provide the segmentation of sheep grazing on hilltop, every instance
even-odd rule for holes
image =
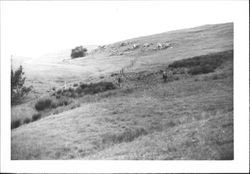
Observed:
[[[139,45],[138,44],[134,44],[133,47],[133,49],[139,48]]]
[[[158,49],[162,49],[162,44],[161,43],[157,43],[157,47]]]
[[[164,43],[164,48],[167,48],[171,46],[171,44],[169,43]]]
[[[157,48],[160,49],[165,49],[171,46],[171,44],[169,43],[157,43]]]

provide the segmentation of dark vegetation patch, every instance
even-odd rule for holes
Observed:
[[[39,113],[37,113],[32,116],[32,121],[36,121],[41,118],[42,115]]]
[[[41,99],[39,99],[35,105],[35,109],[38,111],[43,111],[41,110],[49,109],[53,108],[53,109],[61,106],[65,106],[69,105],[72,101],[65,97],[61,97],[56,100],[53,100],[49,98]]]
[[[60,98],[63,96],[74,98],[78,97],[82,97],[84,95],[91,95],[110,90],[116,89],[116,85],[115,85],[111,82],[100,82],[96,83],[92,83],[88,84],[84,83],[80,83],[80,86],[70,87],[66,89],[58,89],[54,94],[53,92],[52,96],[56,96],[56,98]]]
[[[51,99],[47,98],[46,99],[42,99],[38,100],[36,104],[35,105],[35,109],[38,111],[40,111],[51,107],[52,101]]]
[[[37,117],[37,113],[36,115],[35,113],[32,117],[32,121],[30,118],[25,118],[22,122],[21,119],[18,119],[11,122],[11,129],[14,129],[19,127],[23,124],[27,124],[33,121],[36,121],[34,120],[33,119],[34,115],[36,116],[34,117]],[[40,115],[39,119],[41,117],[41,113]]]
[[[31,122],[31,119],[29,118],[25,118],[23,122],[25,124],[27,124]]]
[[[115,89],[117,87],[111,82],[100,82],[96,83],[91,83],[84,86],[86,87],[82,88],[82,92],[85,94],[95,94],[101,92],[103,92],[109,90]]]
[[[190,75],[204,74],[208,73],[213,72],[219,67],[226,61],[229,60],[233,60],[233,51],[231,50],[229,51],[225,51],[217,53],[207,55],[197,56],[192,58],[176,61],[168,66],[171,69],[187,69],[187,73],[192,74]]]
[[[73,59],[74,58],[83,57],[87,55],[87,49],[85,48],[82,47],[84,46],[79,46],[71,50],[71,58]]]
[[[11,129],[14,129],[19,127],[24,124],[28,124],[34,121],[40,120],[39,119],[43,116],[39,113],[35,113],[37,114],[33,114],[32,117],[33,118],[27,118],[29,117],[25,118],[22,122],[21,119],[18,119],[11,122]]]
[[[11,122],[11,129],[14,129],[20,126],[21,124],[21,120],[17,119],[19,120],[15,120]]]

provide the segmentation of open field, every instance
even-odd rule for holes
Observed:
[[[24,103],[12,107],[11,121],[19,120],[23,121],[27,118],[31,119],[35,113],[41,113],[41,118],[11,130],[11,159],[15,160],[24,159],[99,159],[174,160],[179,159],[230,160],[234,159],[233,140],[233,23],[209,25],[196,28],[175,31],[149,36],[132,39],[108,45],[93,50],[87,57],[71,60],[66,56],[58,62],[54,61],[44,61],[28,60],[23,64],[27,79],[27,84],[33,85],[34,89],[31,95],[26,98]],[[124,71],[121,84],[115,88],[87,94],[85,89],[71,91],[77,96],[61,96],[57,99],[52,88],[60,89],[65,83],[69,85],[80,82],[87,83],[94,83],[102,81],[114,82],[120,70]],[[48,98],[57,103],[66,100],[67,104],[52,107],[39,111],[35,108],[35,103],[43,98]],[[162,77],[161,71],[167,68],[172,74],[170,80],[164,83]],[[170,43],[170,47],[160,49],[158,43]]]

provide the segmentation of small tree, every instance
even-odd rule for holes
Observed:
[[[25,80],[24,74],[22,66],[21,66],[16,70],[14,72],[12,68],[11,70],[11,104],[16,104],[20,102],[22,98],[30,92],[32,88],[32,86],[28,87],[24,86]]]
[[[76,48],[71,50],[71,56],[72,60],[74,58],[82,57],[86,56],[87,52],[87,49],[82,47],[83,46],[78,46],[80,47],[76,47]]]

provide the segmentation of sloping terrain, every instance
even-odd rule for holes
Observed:
[[[86,57],[73,60],[68,60],[54,65],[48,64],[45,77],[42,69],[37,68],[37,72],[31,79],[37,75],[44,86],[39,92],[44,95],[50,95],[52,90],[47,87],[52,83],[59,86],[66,80],[86,82],[107,81],[113,82],[119,75],[122,81],[118,88],[108,91],[71,98],[72,104],[54,109],[52,108],[41,112],[44,118],[11,130],[11,159],[160,159],[164,160],[181,159],[220,159],[233,160],[233,23],[208,25],[190,29],[181,30],[132,39],[100,47],[94,50]],[[26,117],[31,117],[33,113],[38,112],[34,109],[35,99],[25,103],[12,108],[12,119],[22,119]],[[167,68],[172,74],[164,84],[161,71]],[[60,77],[63,82],[55,83]],[[53,71],[47,70],[53,67]]]
[[[42,56],[41,58],[23,62],[24,69],[27,77],[27,83],[34,86],[34,95],[39,96],[54,86],[58,87],[64,85],[64,83],[72,83],[79,80],[92,81],[101,76],[108,76],[114,72],[119,72],[122,68],[127,67],[131,64],[131,61],[136,61],[132,69],[130,68],[133,72],[147,70],[167,64],[173,61],[200,55],[229,50],[233,50],[233,23],[207,25],[193,28],[168,32],[155,35],[131,39],[107,45],[103,45],[95,50],[91,47],[89,55],[85,57],[72,60],[70,58],[70,50],[66,50],[59,53],[50,55],[46,57]],[[165,49],[158,49],[157,46],[160,42],[162,45],[166,43],[171,45]],[[139,47],[134,49],[134,45]]]

